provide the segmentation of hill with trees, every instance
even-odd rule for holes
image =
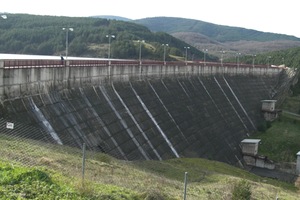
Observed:
[[[299,68],[300,62],[300,47],[295,47],[297,48],[292,48],[284,50],[281,50],[263,53],[255,55],[255,54],[250,55],[248,54],[241,54],[233,56],[226,55],[226,52],[224,58],[227,58],[223,61],[225,62],[237,62],[237,56],[239,57],[238,59],[240,63],[251,64],[255,63],[254,64],[270,65],[275,65],[279,66],[280,65],[284,65],[291,68]]]
[[[135,20],[136,23],[141,24],[147,27],[152,31],[162,31],[170,34],[177,38],[190,44],[201,50],[207,49],[209,53],[220,56],[220,52],[223,51],[247,54],[258,54],[264,52],[276,51],[300,46],[300,39],[296,37],[282,34],[271,33],[237,27],[219,25],[198,20],[170,17],[155,17],[151,18],[147,18]]]
[[[231,58],[232,63],[237,57],[237,55],[241,55],[241,62],[244,61],[248,63],[253,61],[252,55],[255,55],[255,64],[280,63],[284,60],[287,66],[294,66],[298,64],[297,59],[289,62],[292,58],[289,56],[296,56],[295,52],[300,45],[300,39],[295,37],[281,34],[267,33],[242,28],[218,25],[201,21],[190,19],[163,17],[148,18],[137,20],[131,20],[126,18],[111,16],[77,17],[45,16],[21,14],[7,14],[8,18],[0,22],[0,53],[36,54],[39,55],[65,55],[66,47],[66,32],[61,29],[72,27],[74,31],[68,31],[68,52],[69,56],[108,58],[109,39],[107,35],[113,35],[116,37],[111,39],[111,58],[139,59],[140,50],[142,59],[163,60],[164,49],[166,52],[166,60],[184,60],[187,53],[188,60],[203,60],[205,50],[207,61],[218,61],[222,56],[225,60]],[[270,52],[277,52],[287,49],[287,52],[281,51],[274,61],[275,56],[267,55]],[[190,48],[186,53],[184,46]],[[165,50],[163,44],[169,44]],[[261,57],[257,55],[263,53]]]
[[[7,20],[1,20],[0,27],[0,53],[7,53],[31,54],[44,55],[64,55],[66,47],[66,36],[68,36],[68,55],[73,56],[98,57],[107,58],[108,54],[109,39],[107,35],[114,35],[115,37],[111,39],[111,58],[117,58],[138,59],[140,50],[142,53],[142,59],[147,59],[162,60],[165,48],[162,44],[168,44],[168,48],[166,48],[166,60],[174,60],[174,57],[183,59],[185,55],[184,47],[188,46],[188,44],[166,33],[160,32],[154,33],[144,26],[132,22],[109,19],[89,17],[72,17],[50,16],[45,16],[21,14],[7,14]],[[203,53],[191,45],[189,52],[190,58],[198,59],[203,56]],[[207,60],[216,60],[216,58],[207,56]],[[65,32],[71,26],[74,31]],[[65,27],[65,31],[62,30]],[[140,43],[142,41],[145,43]]]

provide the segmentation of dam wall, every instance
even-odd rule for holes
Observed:
[[[275,67],[259,66],[255,67],[251,65],[244,65],[212,63],[199,63],[169,62],[165,65],[163,62],[151,61],[144,61],[141,63],[136,61],[120,60],[70,60],[66,61],[54,60],[2,60],[0,63],[0,100],[29,95],[43,93],[53,90],[60,90],[68,88],[76,88],[91,84],[94,85],[106,83],[113,81],[121,81],[138,80],[149,77],[152,78],[159,78],[173,76],[208,75],[216,74],[239,75],[259,75],[275,76],[283,69]]]
[[[217,160],[231,164],[236,164],[242,156],[239,145],[241,140],[249,136],[263,120],[261,110],[261,100],[271,98],[275,96],[281,97],[283,82],[287,88],[287,83],[292,81],[294,75],[281,68],[222,66],[206,63],[202,64],[186,63],[180,66],[175,63],[146,63],[142,64],[134,62],[125,63],[121,62],[96,63],[79,61],[53,64],[49,61],[49,66],[37,65],[25,68],[16,62],[9,61],[1,64],[1,114],[0,123],[13,122],[16,127],[12,130],[1,126],[0,133],[17,136],[24,135],[28,138],[54,143],[60,145],[67,145],[81,148],[84,142],[90,150],[100,151],[124,160],[160,160],[181,157],[200,157]]]

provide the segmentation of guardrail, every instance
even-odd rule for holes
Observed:
[[[252,68],[250,67],[261,68],[276,67],[278,66],[256,65],[239,63],[226,63],[214,62],[192,61],[185,62],[181,61],[169,61],[165,62],[152,60],[142,60],[141,62],[137,60],[79,60],[47,60],[25,59],[19,60],[3,60],[3,68],[7,69],[14,68],[35,68],[58,67],[68,67],[93,66],[97,66],[101,67],[102,66],[114,65],[135,66],[140,65],[145,66],[149,65],[164,66],[188,66],[186,65],[195,66],[206,66],[211,67],[209,66],[222,67],[229,67]]]

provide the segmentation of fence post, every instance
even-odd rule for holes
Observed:
[[[184,193],[183,200],[186,200],[186,196],[187,186],[187,172],[185,172],[184,183]]]
[[[84,182],[85,168],[85,164],[86,150],[86,145],[87,144],[83,143],[83,150],[82,165],[82,185],[84,188]]]

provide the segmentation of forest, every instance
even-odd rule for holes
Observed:
[[[287,67],[294,68],[299,68],[300,62],[300,48],[298,47],[296,48],[292,48],[285,50],[276,51],[264,53],[256,55],[240,55],[239,57],[239,61],[240,63],[260,65],[267,65],[269,66],[274,65],[278,66],[283,65]],[[225,61],[229,62],[237,62],[237,56],[229,58]]]
[[[6,19],[0,18],[0,53],[26,54],[45,55],[60,55],[64,56],[66,53],[66,46],[68,46],[68,56],[103,58],[134,59],[140,59],[163,60],[165,56],[166,61],[171,60],[204,60],[204,52],[191,45],[183,41],[178,39],[167,33],[159,31],[155,32],[149,30],[148,28],[133,21],[126,21],[94,17],[74,17],[48,16],[21,14],[8,14]],[[224,59],[224,62],[235,62],[251,64],[274,65],[285,65],[289,67],[298,68],[300,61],[300,47],[285,50],[275,51],[254,55],[232,55],[231,57]],[[220,58],[206,52],[206,61],[220,61]],[[284,36],[275,34],[279,39]]]
[[[190,59],[199,59],[204,57],[202,52],[180,40],[166,33],[160,32],[152,32],[144,26],[129,22],[108,19],[88,17],[43,16],[22,14],[7,14],[7,19],[0,19],[0,53],[28,54],[45,55],[65,55],[66,51],[66,46],[68,46],[68,55],[82,57],[107,58],[109,53],[108,50],[110,46],[110,58],[140,59],[162,60],[164,56],[166,60],[184,59],[186,56]],[[217,58],[213,56],[207,56],[207,60],[216,60]],[[187,53],[185,47],[190,46]]]

